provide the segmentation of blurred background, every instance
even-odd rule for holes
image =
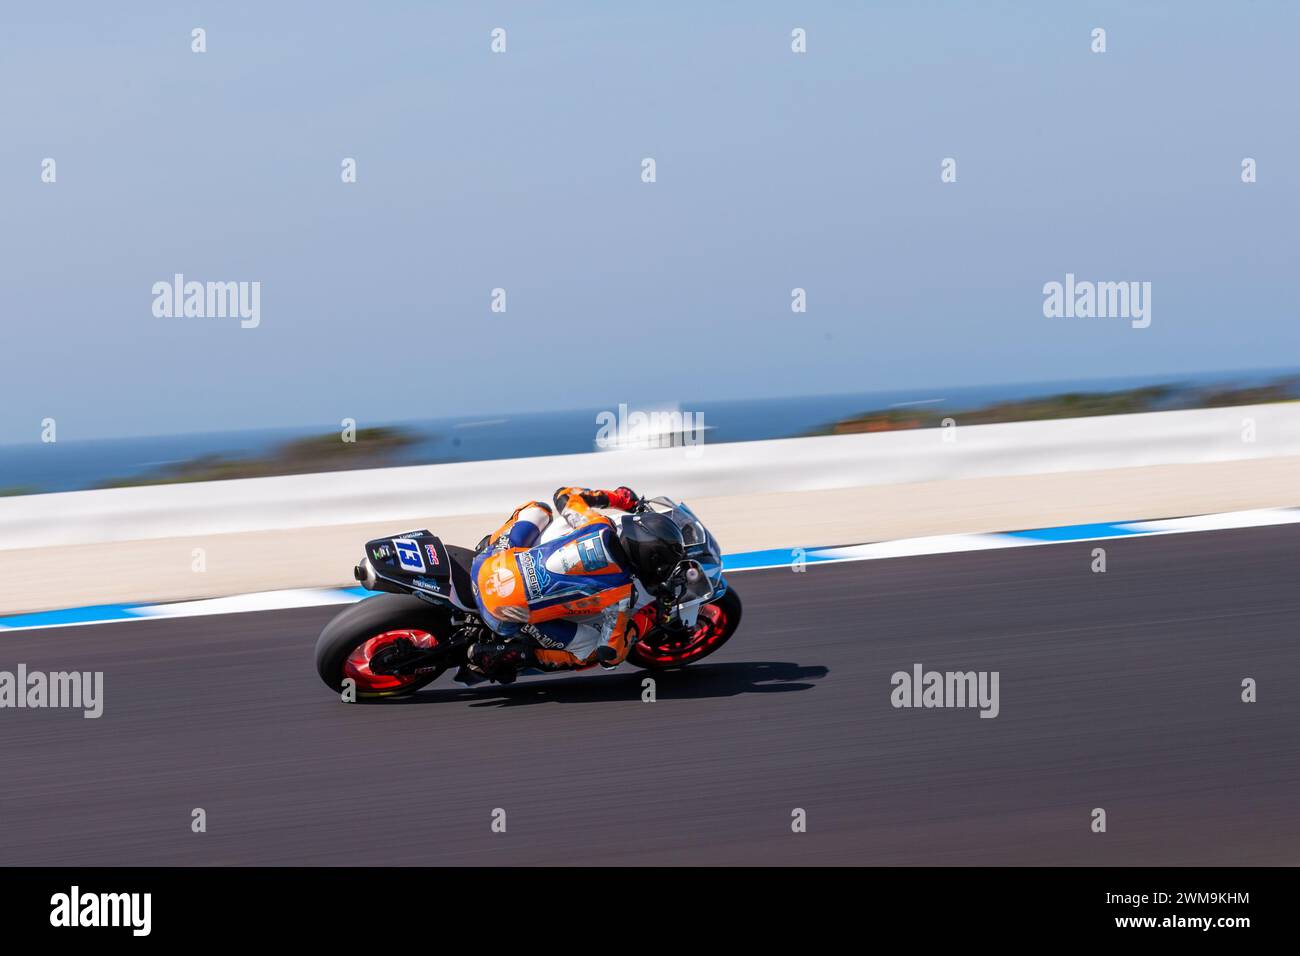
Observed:
[[[1196,392],[1262,388],[1288,399],[1300,338],[1292,281],[1300,180],[1292,106],[1295,6],[1119,2],[1053,9],[1037,3],[718,4],[630,10],[577,2],[561,18],[532,4],[386,4],[363,15],[350,3],[191,3],[117,6],[53,3],[7,11],[0,52],[6,138],[0,372],[0,488],[11,494],[127,483],[591,451],[597,412],[629,403],[702,412],[713,442],[819,433],[856,420],[890,428],[928,422],[896,409],[969,410],[1026,399],[1164,386],[1175,391],[1101,406],[1131,410],[1215,403]],[[1087,279],[1152,282],[1152,326],[1137,331],[1120,319],[1044,319],[1041,288],[1070,272]],[[261,323],[153,316],[151,285],[179,273],[190,280],[261,282]],[[290,443],[336,433],[348,417],[371,439],[346,449]],[[1258,183],[1241,183],[1242,158],[1258,161]],[[792,28],[807,30],[807,54],[791,53]],[[1090,52],[1092,28],[1107,29],[1107,52]],[[940,183],[940,161],[955,158],[957,182]],[[489,51],[493,28],[506,29],[506,53]],[[791,313],[793,288],[806,289],[807,313]],[[58,443],[40,443],[44,420],[57,421]],[[206,53],[191,52],[193,28],[206,30]],[[341,163],[356,160],[357,182],[341,182]],[[656,160],[657,181],[641,181],[645,157]],[[57,181],[42,182],[44,159],[56,160]],[[496,288],[506,290],[506,312],[489,308]]]

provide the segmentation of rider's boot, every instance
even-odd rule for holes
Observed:
[[[514,683],[520,669],[537,664],[531,645],[520,641],[508,642],[479,642],[470,646],[467,655],[468,670],[480,673],[491,680],[504,684]]]
[[[453,623],[461,625],[456,636],[458,640],[468,640],[471,648],[476,643],[492,637],[491,633],[479,623],[471,619],[460,621],[453,619]],[[460,665],[453,677],[454,681],[467,686],[473,686],[489,680],[482,672],[474,669],[467,662]]]
[[[461,665],[453,676],[453,680],[466,686],[471,687],[488,680],[486,676],[481,673],[474,670],[467,665]]]

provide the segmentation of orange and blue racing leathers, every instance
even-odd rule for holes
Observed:
[[[534,639],[537,665],[545,669],[577,668],[593,665],[602,646],[614,650],[600,659],[607,666],[617,666],[629,651],[629,626],[640,592],[630,572],[612,520],[594,509],[606,506],[628,511],[635,503],[624,488],[614,492],[568,487],[555,491],[554,505],[571,530],[542,544],[540,539],[554,517],[551,507],[535,500],[519,507],[504,524],[483,543],[471,566],[475,596],[485,623],[493,632],[506,638],[525,632]]]

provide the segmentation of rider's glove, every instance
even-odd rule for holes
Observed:
[[[613,491],[607,492],[610,507],[629,512],[640,498],[633,490],[626,486],[621,486]]]

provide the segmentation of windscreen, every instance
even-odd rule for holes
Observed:
[[[703,574],[705,581],[692,581],[687,593],[695,600],[707,599],[722,582],[722,556],[718,544],[712,535],[688,506],[665,497],[646,500],[647,507],[670,518],[682,532],[688,558]]]
[[[710,563],[721,564],[721,554],[716,542],[703,524],[688,506],[665,497],[658,497],[645,502],[652,510],[670,517],[682,532],[688,555],[704,564]]]

